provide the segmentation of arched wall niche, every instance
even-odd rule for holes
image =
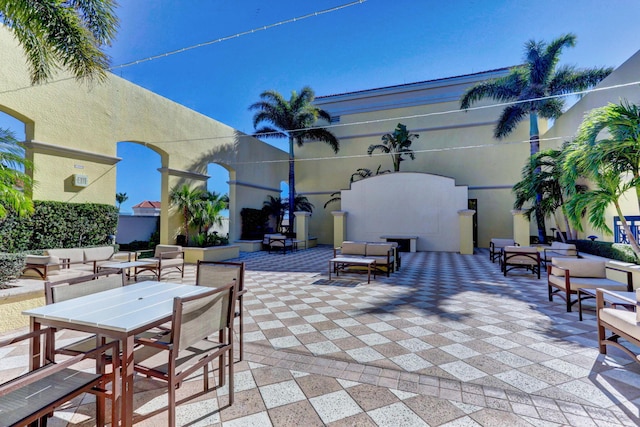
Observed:
[[[467,209],[468,203],[468,190],[466,186],[456,186],[454,179],[431,174],[404,172],[398,172],[371,177],[354,183],[349,190],[343,190],[341,196],[341,210],[347,212],[347,239],[362,241],[381,241],[381,236],[390,235],[417,236],[417,251],[435,251],[458,252],[460,247],[459,211]]]

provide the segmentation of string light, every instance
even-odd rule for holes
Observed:
[[[563,94],[471,107],[463,110],[459,109],[410,115],[360,121],[351,123],[342,123],[330,124],[321,127],[327,129],[338,128],[348,126],[358,126],[395,121],[415,119],[502,107],[559,98],[584,95],[589,93],[616,89],[640,84],[640,80],[611,86],[595,88]],[[350,7],[362,4],[368,0],[356,0],[349,3],[303,15],[205,42],[110,67],[109,71],[120,69],[182,53],[192,50],[278,27],[287,24],[338,11]],[[427,153],[484,148],[489,148],[498,145],[507,145],[529,143],[528,140],[463,146],[457,147],[433,148],[421,150],[412,150],[416,153]],[[146,147],[152,144],[162,144],[192,142],[234,138],[238,138],[238,134],[174,140],[143,142]],[[389,153],[375,153],[373,154],[295,159],[296,162],[350,159],[368,157],[387,156]],[[245,138],[257,138],[277,134],[297,132],[313,129],[313,127],[308,128],[292,129],[268,133],[239,135]],[[266,160],[251,162],[228,162],[234,165],[290,162],[286,160]],[[573,139],[574,135],[562,137],[540,138],[539,142],[543,142]],[[17,88],[0,91],[0,95],[33,88],[35,86],[25,86]],[[74,77],[66,77],[44,83],[46,85],[74,79]]]
[[[219,43],[240,37],[271,29],[280,26],[318,16],[334,12],[364,3],[367,0],[358,0],[327,9],[314,12],[301,16],[292,18],[249,30],[213,40],[182,48],[172,51],[156,55],[111,67],[111,71],[131,66],[185,52]]]

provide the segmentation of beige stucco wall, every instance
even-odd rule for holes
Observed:
[[[488,247],[491,237],[512,237],[512,217],[510,212],[514,201],[511,188],[520,178],[520,172],[529,154],[528,122],[524,123],[509,137],[499,141],[493,138],[493,130],[501,109],[491,108],[464,112],[459,110],[459,100],[465,89],[483,79],[499,76],[500,72],[441,80],[318,98],[315,104],[341,119],[337,126],[331,129],[340,140],[341,150],[334,156],[329,147],[321,143],[308,143],[296,150],[296,156],[306,160],[296,164],[297,191],[306,195],[316,207],[310,222],[310,234],[319,236],[319,243],[333,243],[331,211],[340,210],[340,203],[330,204],[326,209],[322,208],[331,192],[349,188],[349,177],[359,168],[376,169],[381,164],[383,169],[393,169],[390,155],[366,156],[368,145],[381,143],[382,134],[391,133],[399,122],[405,124],[410,131],[421,135],[410,147],[416,152],[416,159],[402,162],[400,171],[429,173],[453,178],[457,186],[468,186],[470,198],[478,199],[478,238],[480,247]],[[428,200],[428,195],[416,195],[417,201]],[[546,123],[541,123],[542,131],[546,130]],[[483,101],[478,106],[491,104]]]
[[[557,141],[549,142],[545,145],[558,145],[565,141],[570,141],[575,135],[586,114],[593,109],[604,106],[610,103],[618,103],[623,99],[635,104],[640,104],[640,85],[636,84],[628,85],[628,83],[637,81],[640,74],[640,51],[639,51],[626,61],[596,87],[596,91],[589,93],[583,97],[557,120],[554,124],[541,138],[546,139],[557,138]],[[634,193],[630,191],[621,200],[621,205],[625,216],[639,215],[637,199]],[[600,240],[613,241],[613,235],[606,235],[603,231],[594,229],[587,222],[583,220],[584,232],[579,233],[579,239],[591,235],[598,235]],[[606,223],[613,228],[613,217],[618,215],[611,205],[606,213]],[[565,224],[558,224],[559,229],[566,230]]]
[[[34,178],[37,184],[33,194],[34,199],[115,204],[116,165],[120,159],[116,157],[118,141],[130,141],[142,144],[160,154],[162,193],[161,242],[172,242],[181,224],[180,215],[168,210],[170,189],[184,182],[197,187],[206,185],[208,163],[219,163],[230,171],[230,237],[232,241],[240,237],[240,208],[261,208],[266,195],[279,191],[281,181],[286,180],[288,164],[264,161],[285,160],[288,156],[281,150],[238,132],[232,128],[111,74],[101,83],[79,83],[65,74],[58,75],[50,83],[33,87],[29,85],[28,73],[22,51],[5,28],[0,28],[0,50],[4,53],[0,68],[0,109],[25,123],[27,155],[35,164]],[[72,180],[74,174],[88,175],[88,187],[75,187]]]

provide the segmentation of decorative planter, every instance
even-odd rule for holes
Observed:
[[[239,246],[235,245],[227,245],[223,246],[203,247],[183,247],[185,255],[185,263],[197,263],[198,260],[205,261],[222,261],[239,257]]]

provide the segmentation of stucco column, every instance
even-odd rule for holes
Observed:
[[[346,225],[346,221],[347,211],[331,211],[334,218],[334,228],[333,237],[334,247],[339,247],[346,238],[346,231],[347,233]]]
[[[513,216],[513,237],[514,241],[522,246],[530,246],[530,224],[528,220],[525,215],[525,211],[521,210],[512,210],[511,212]]]
[[[473,233],[473,216],[476,211],[471,209],[467,209],[465,210],[459,210],[458,213],[459,217],[460,243],[460,254],[474,254]]]
[[[308,249],[308,231],[309,219],[312,213],[303,211],[295,211],[294,214],[295,221],[296,239],[301,242],[304,242],[304,247]]]

